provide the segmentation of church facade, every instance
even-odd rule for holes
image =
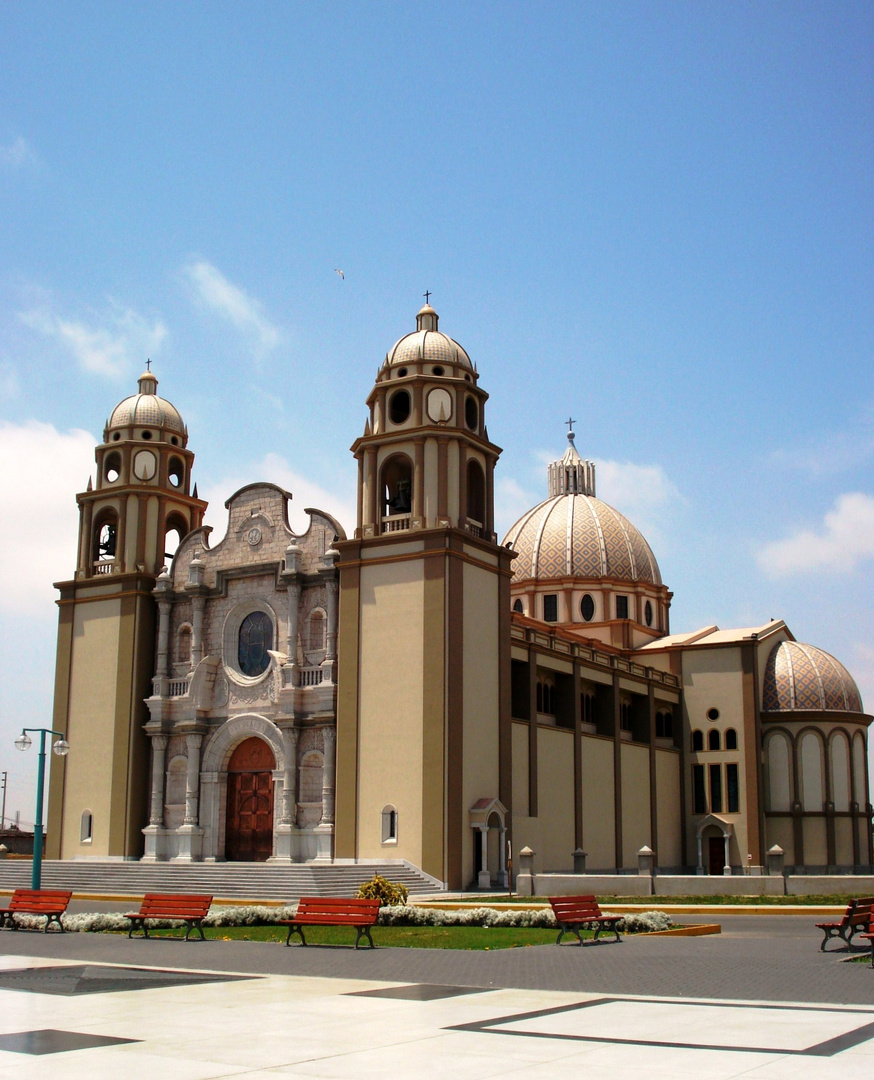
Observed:
[[[508,884],[510,851],[532,847],[540,870],[564,870],[634,871],[640,848],[650,848],[661,872],[738,873],[764,865],[767,851],[778,844],[789,867],[822,872],[868,868],[873,860],[867,756],[868,716],[849,672],[824,651],[797,642],[781,620],[746,629],[671,633],[671,597],[649,544],[629,520],[595,495],[595,465],[579,457],[571,431],[565,455],[548,467],[547,498],[524,515],[502,540],[495,534],[494,477],[501,450],[487,436],[485,391],[467,351],[438,329],[438,314],[426,304],[409,332],[388,351],[369,397],[364,432],[351,446],[359,467],[357,520],[349,533],[329,514],[312,508],[300,536],[288,526],[288,493],[268,483],[253,483],[229,497],[225,537],[214,544],[195,488],[186,426],[149,371],[111,415],[96,453],[96,479],[80,496],[80,542],[74,577],[61,583],[54,721],[73,749],[51,769],[47,855],[54,858],[306,862],[406,860],[451,889]]]

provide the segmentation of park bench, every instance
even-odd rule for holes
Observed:
[[[64,932],[61,916],[66,910],[72,895],[71,891],[39,889],[29,889],[19,888],[14,891],[7,907],[0,909],[0,925],[12,929],[19,929],[14,916],[21,915],[46,916],[44,932],[48,932],[49,927],[52,923],[56,923],[60,931]]]
[[[319,898],[304,897],[300,899],[295,916],[290,919],[280,920],[280,924],[289,926],[286,945],[290,944],[292,934],[297,933],[300,937],[302,946],[307,944],[303,932],[303,927],[316,926],[353,926],[357,931],[355,946],[357,950],[362,937],[366,937],[370,947],[374,947],[369,929],[377,923],[380,905],[380,900],[359,899]]]
[[[858,936],[869,941],[871,949],[871,967],[874,968],[874,921],[872,921],[869,926],[866,932],[858,934]]]
[[[202,923],[209,910],[213,897],[204,895],[172,894],[145,894],[138,912],[126,913],[124,917],[132,920],[128,935],[129,939],[136,930],[141,929],[145,938],[149,937],[146,922],[152,920],[172,920],[185,922],[187,926],[185,940],[188,941],[192,930],[196,928],[200,934],[201,940],[205,940]]]
[[[833,938],[838,938],[843,941],[848,949],[853,949],[853,937],[869,929],[869,925],[874,919],[874,898],[868,897],[850,901],[843,916],[840,921],[824,922],[815,924],[817,928],[823,931],[824,936],[820,946],[820,951],[826,951],[826,945]]]
[[[572,896],[550,897],[549,901],[554,915],[560,929],[556,944],[560,944],[563,936],[567,933],[575,934],[580,945],[584,944],[579,933],[581,929],[594,929],[593,940],[597,940],[602,930],[614,932],[616,941],[621,940],[617,925],[623,916],[603,914],[594,895]]]

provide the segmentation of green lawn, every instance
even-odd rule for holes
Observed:
[[[388,927],[376,926],[371,931],[376,947],[393,947],[474,950],[503,949],[556,943],[557,930],[529,928],[437,927]],[[206,928],[205,933],[208,939],[263,941],[284,943],[287,933],[287,927],[268,926]],[[304,930],[308,945],[354,946],[356,936],[355,929],[336,927],[315,927]],[[150,931],[150,936],[179,936],[179,931]],[[292,940],[292,948],[300,941],[296,935]],[[583,937],[592,937],[591,932],[584,932]],[[572,937],[565,937],[564,942],[573,941]],[[192,941],[197,937],[196,932],[192,936]]]

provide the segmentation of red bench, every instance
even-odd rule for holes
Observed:
[[[72,891],[37,889],[15,889],[7,907],[0,909],[0,925],[12,929],[20,928],[14,919],[17,914],[45,916],[46,920],[44,932],[48,933],[49,925],[56,923],[60,931],[65,932],[60,918],[66,910],[72,895]]]
[[[826,945],[833,938],[838,938],[843,941],[848,949],[853,949],[853,936],[860,935],[869,929],[869,925],[874,919],[874,898],[868,897],[850,901],[841,920],[814,924],[823,931],[824,936],[820,946],[820,951],[826,951]]]
[[[859,937],[866,939],[870,942],[871,950],[871,967],[874,968],[874,921],[872,921],[866,932],[858,934]]]
[[[380,900],[353,898],[348,899],[304,897],[300,899],[295,916],[290,919],[279,920],[280,924],[289,926],[286,945],[290,945],[291,934],[297,933],[300,937],[302,946],[307,944],[303,932],[303,927],[314,926],[353,926],[358,930],[354,948],[358,949],[362,937],[366,937],[370,947],[375,948],[370,933],[370,928],[375,925],[378,919]]]
[[[594,930],[593,940],[597,940],[602,930],[613,932],[616,942],[620,941],[620,935],[616,924],[621,920],[622,916],[603,914],[594,895],[566,896],[549,898],[553,913],[561,929],[558,936],[556,944],[560,944],[563,936],[567,933],[575,934],[580,945],[584,944],[580,934],[581,928]]]
[[[187,926],[185,940],[188,941],[193,928],[199,931],[201,940],[205,940],[202,925],[203,918],[207,915],[213,898],[205,895],[171,894],[145,894],[138,912],[124,914],[132,922],[128,935],[129,939],[136,930],[141,929],[145,938],[149,937],[146,921],[151,920],[173,920],[185,922]]]

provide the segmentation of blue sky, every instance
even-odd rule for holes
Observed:
[[[868,3],[321,3],[34,3],[0,5],[0,458],[0,768],[10,771],[8,807],[30,821],[34,763],[10,747],[23,722],[50,722],[56,618],[51,583],[73,573],[77,519],[74,494],[85,487],[105,417],[134,387],[146,358],[189,425],[199,491],[215,505],[207,520],[222,534],[222,502],[241,484],[269,478],[290,488],[297,512],[315,504],[354,528],[355,467],[348,448],[364,427],[366,397],[388,346],[410,329],[427,288],[445,331],[463,343],[481,371],[490,437],[502,447],[496,507],[502,530],[546,494],[545,463],[563,452],[568,414],[577,418],[577,448],[598,463],[598,495],[626,513],[648,537],[673,595],[672,630],[749,625],[783,616],[798,639],[831,651],[852,670],[869,709],[874,708],[874,395],[871,378],[874,136],[874,8]]]

